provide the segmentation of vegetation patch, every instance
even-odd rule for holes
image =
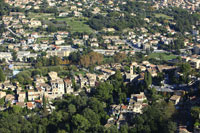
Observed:
[[[178,56],[172,54],[166,53],[151,53],[149,56],[149,58],[154,58],[155,59],[156,58],[167,61],[173,59],[174,59]]]
[[[30,12],[28,15],[29,18],[40,19],[52,19],[50,18],[55,19],[55,17],[53,13],[36,13]]]
[[[84,32],[91,33],[92,31],[93,30],[89,27],[90,26],[86,24],[87,21],[86,20],[82,20],[73,18],[58,18],[55,20],[60,21],[66,21],[67,24],[70,28],[70,30],[72,33],[77,32],[82,32],[80,33]]]
[[[159,18],[163,18],[169,20],[173,20],[173,17],[171,17],[167,15],[160,13],[158,13],[154,15],[156,16],[154,17]]]

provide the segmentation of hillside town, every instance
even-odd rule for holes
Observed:
[[[137,132],[171,132],[188,133],[192,132],[196,133],[200,132],[200,120],[199,116],[200,112],[200,38],[200,1],[196,0],[137,0],[133,1],[129,0],[122,1],[118,0],[85,0],[81,1],[77,0],[5,0],[0,3],[0,77],[0,120],[0,132],[95,132],[118,132],[122,133]],[[10,120],[15,118],[18,120],[16,124],[24,122],[26,126],[22,127],[18,125],[19,129],[9,128],[15,124],[9,125],[9,121],[4,122],[9,126],[2,125],[4,119]]]

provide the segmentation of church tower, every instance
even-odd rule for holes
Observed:
[[[133,64],[131,64],[130,67],[130,74],[133,75]]]

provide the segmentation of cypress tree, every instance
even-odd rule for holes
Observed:
[[[0,68],[0,82],[4,82],[5,80],[5,76],[1,67]]]

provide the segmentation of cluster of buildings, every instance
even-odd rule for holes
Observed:
[[[108,119],[107,124],[104,126],[109,127],[113,124],[116,124],[119,129],[121,125],[125,124],[128,119],[130,119],[130,116],[136,114],[142,114],[142,109],[149,104],[147,104],[147,99],[143,92],[140,92],[140,94],[132,94],[130,99],[129,100],[129,104],[127,105],[122,104],[118,105],[111,105],[110,109],[110,113],[111,117],[112,118]]]
[[[190,9],[188,10],[194,11],[198,10],[200,6],[200,4],[199,0],[161,0],[161,2],[155,3],[155,5],[157,8],[162,7],[160,8],[165,7],[169,7],[171,6],[176,7],[180,7],[186,9]]]
[[[44,97],[50,100],[57,98],[63,98],[61,97],[65,94],[71,94],[75,91],[74,90],[72,86],[72,82],[70,78],[61,79],[57,74],[56,72],[49,72],[48,75],[48,77],[41,77],[39,76],[34,78],[34,86],[28,85],[23,89],[22,88],[19,84],[20,83],[12,84],[9,80],[0,84],[0,98],[5,98],[5,102],[7,105],[8,101],[11,105],[18,105],[22,107],[27,107],[28,109],[32,109],[36,107],[40,107],[42,106],[42,102]],[[7,94],[6,91],[17,92],[15,93]]]

